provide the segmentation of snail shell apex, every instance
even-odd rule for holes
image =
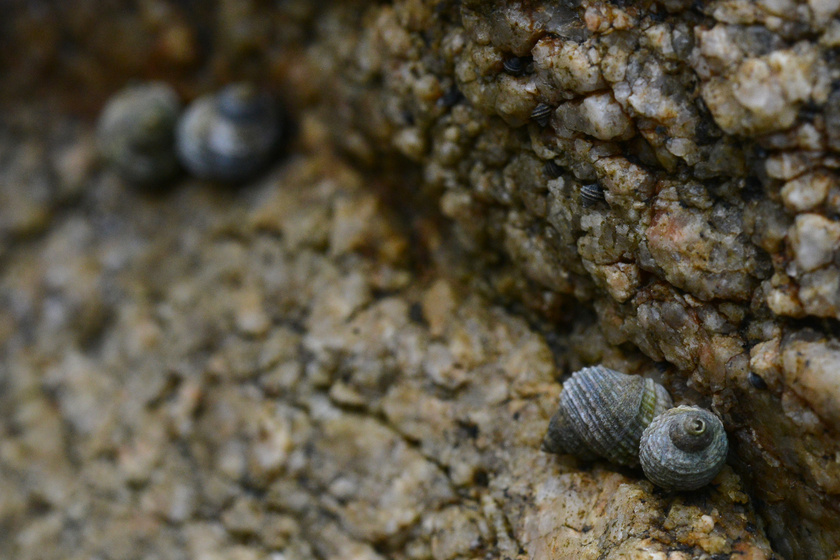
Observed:
[[[217,93],[201,97],[192,103],[179,122],[176,133],[177,153],[183,165],[194,175],[203,179],[235,182],[249,178],[261,170],[268,162],[278,146],[281,133],[280,113],[271,96],[249,84],[239,83],[227,86]]]
[[[672,406],[672,401],[666,389],[650,379],[634,375],[629,375],[599,366],[595,366],[576,371],[564,385],[558,409],[550,421],[548,431],[543,442],[543,450],[559,454],[572,454],[583,460],[592,460],[600,457],[616,463],[631,466],[638,465],[639,444],[643,432],[653,419]]]
[[[180,109],[180,103],[177,95],[171,87],[163,83],[154,82],[126,88],[115,95],[106,105],[99,120],[96,131],[98,148],[104,159],[115,168],[118,174],[131,183],[142,185],[152,185],[164,182],[174,177],[180,169],[174,147],[174,132]]]
[[[639,458],[643,470],[647,478],[659,486],[668,490],[694,490],[706,485],[714,479],[725,463],[728,450],[728,440],[722,423],[718,417],[709,411],[701,408],[688,406],[680,406],[667,411],[653,420],[645,430],[641,438]]]

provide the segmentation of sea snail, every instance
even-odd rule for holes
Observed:
[[[120,176],[132,183],[145,186],[160,186],[178,173],[179,166],[174,147],[174,132],[181,106],[178,96],[170,86],[157,82],[131,86],[116,94],[106,105],[99,120],[96,133],[98,148],[104,159],[111,164]]]
[[[713,413],[699,408],[683,406],[672,408],[672,400],[666,389],[652,380],[639,376],[625,374],[600,366],[595,366],[576,371],[564,385],[557,412],[551,419],[542,447],[544,451],[560,454],[572,454],[584,460],[603,458],[618,464],[635,467],[640,465],[646,476],[654,483],[668,490],[693,490],[708,484],[722,468],[726,458],[728,446],[722,423]]]
[[[217,93],[201,97],[193,102],[182,117],[177,127],[176,138],[177,153],[184,167],[197,177],[210,180],[234,182],[245,180],[258,172],[269,162],[279,143],[282,128],[280,112],[273,98],[267,93],[250,84],[238,82],[225,87]]]
[[[548,125],[551,116],[555,109],[545,103],[539,103],[532,111],[529,117],[542,128]]]
[[[616,463],[629,466],[639,466],[638,453],[640,440],[645,429],[657,415],[661,414],[672,406],[672,401],[666,389],[650,379],[621,373],[601,366],[586,367],[575,373],[564,385],[558,410],[551,419],[543,445],[545,451],[561,454],[571,454],[585,460],[604,458]]]
[[[697,407],[681,406],[671,409],[654,419],[642,435],[640,446],[640,460],[642,468],[647,478],[659,486],[671,490],[694,490],[706,485],[716,476],[724,464],[728,450],[728,441],[721,421],[709,411]]]

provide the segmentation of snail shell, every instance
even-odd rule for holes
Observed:
[[[543,170],[548,177],[553,179],[558,177],[563,174],[563,169],[556,161],[552,159],[545,163]]]
[[[227,86],[217,93],[201,97],[193,102],[178,124],[176,140],[178,155],[183,165],[194,175],[202,179],[235,182],[249,178],[261,170],[269,161],[277,148],[281,134],[281,119],[277,106],[270,95],[249,84],[241,83]]]
[[[104,159],[115,168],[118,174],[128,181],[136,184],[149,186],[166,182],[177,174],[179,166],[174,147],[174,132],[180,109],[179,97],[169,85],[155,82],[127,88],[115,95],[106,105],[97,125],[97,140],[98,148]]]
[[[582,203],[586,208],[594,205],[601,201],[605,200],[604,190],[596,183],[588,184],[582,186],[580,190],[580,196]]]
[[[666,389],[652,380],[640,376],[624,374],[601,366],[586,367],[575,373],[564,385],[558,409],[550,421],[548,431],[543,442],[543,451],[561,454],[572,454],[584,460],[603,458],[613,462],[629,466],[638,466],[639,443],[643,432],[653,419],[672,406],[672,400]]]
[[[530,115],[530,118],[540,126],[544,128],[549,122],[551,116],[554,110],[550,105],[543,103],[539,103],[533,110]]]
[[[640,463],[647,478],[657,485],[668,490],[696,490],[712,481],[724,465],[728,450],[728,441],[723,425],[719,418],[709,411],[701,408],[688,406],[680,406],[667,411],[653,420],[643,433],[640,445]]]
[[[518,57],[512,57],[504,62],[503,67],[505,72],[511,75],[516,76],[520,76],[525,70],[525,64],[522,58]]]

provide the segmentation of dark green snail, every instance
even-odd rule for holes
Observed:
[[[634,467],[640,466],[649,480],[666,490],[694,490],[709,483],[724,465],[728,448],[727,437],[720,420],[711,412],[697,407],[680,406],[673,408],[672,399],[664,387],[650,379],[634,375],[629,375],[600,366],[595,366],[576,371],[564,385],[557,411],[551,419],[542,447],[544,451],[560,454],[570,454],[584,460],[605,459],[618,464]]]

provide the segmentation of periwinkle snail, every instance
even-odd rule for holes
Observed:
[[[642,435],[640,446],[640,460],[642,468],[647,478],[659,486],[669,490],[692,490],[700,488],[711,482],[723,466],[728,450],[728,443],[722,422],[711,412],[698,407],[680,406],[669,410],[654,419]]]
[[[633,467],[641,465],[646,476],[654,483],[668,490],[693,490],[708,484],[724,466],[728,447],[726,434],[719,419],[709,411],[695,407],[680,406],[672,408],[672,400],[666,389],[652,380],[639,376],[625,374],[600,366],[595,366],[576,371],[564,385],[558,409],[552,418],[542,446],[544,451],[560,454],[572,454],[584,460],[603,458],[615,463]]]
[[[657,415],[661,414],[673,405],[671,399],[665,388],[650,379],[625,374],[599,366],[585,368],[575,373],[564,385],[558,410],[552,418],[542,446],[545,451],[560,454],[571,454],[585,460],[603,458],[622,465],[637,466],[639,442],[645,429]]]
[[[267,164],[277,148],[281,135],[281,122],[280,113],[272,97],[267,93],[250,84],[236,83],[225,87],[217,93],[200,97],[192,103],[179,122],[176,133],[176,143],[178,155],[185,168],[199,178],[217,181],[238,182],[253,176]]]
[[[112,165],[120,176],[132,183],[145,186],[160,186],[178,174],[179,166],[174,147],[174,132],[180,109],[180,102],[174,90],[166,84],[155,82],[129,87],[115,95],[107,104],[99,120],[97,128],[97,142],[99,150],[106,161]]]

